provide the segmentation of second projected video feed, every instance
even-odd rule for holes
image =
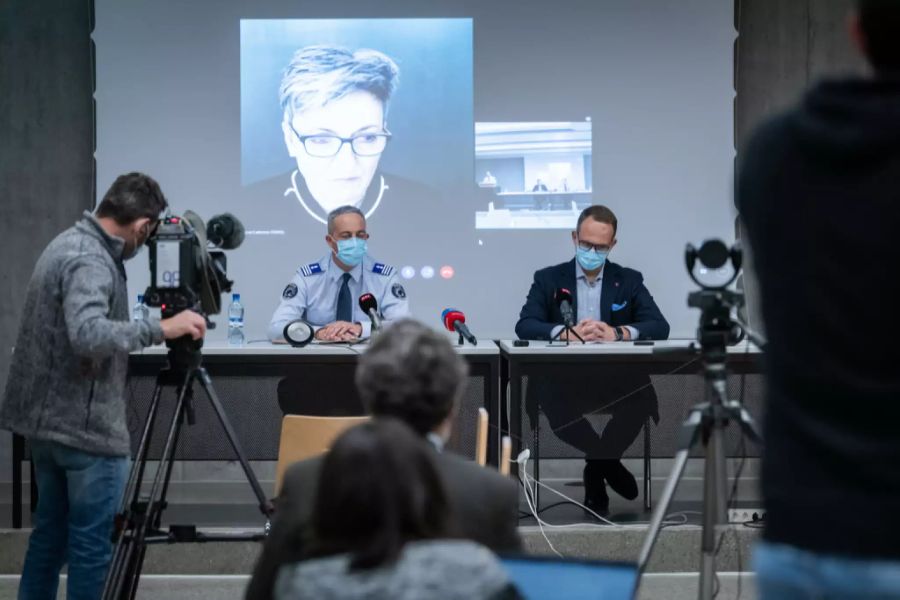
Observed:
[[[321,239],[329,211],[344,205],[356,206],[365,214],[369,228],[385,240],[408,233],[410,223],[420,227],[441,210],[456,186],[469,181],[473,154],[472,19],[246,19],[241,21],[241,174],[244,195],[253,206],[247,225],[248,231],[271,234],[273,229],[293,239]]]
[[[592,136],[591,121],[580,122],[481,122],[475,124],[475,160],[478,195],[476,203],[476,229],[571,229],[580,211],[592,203]]]

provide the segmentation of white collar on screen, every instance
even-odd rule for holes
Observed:
[[[310,208],[300,193],[298,188],[296,179],[299,171],[294,169],[291,176],[292,186],[285,191],[285,195],[293,193],[307,213],[316,220],[327,225],[327,216],[323,218]],[[373,204],[369,210],[365,212],[366,219],[369,219],[381,203],[384,193],[389,187],[385,182],[383,175],[379,175],[380,183],[378,194]]]

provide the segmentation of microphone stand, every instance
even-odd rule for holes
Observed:
[[[550,344],[560,339],[563,333],[567,333],[569,334],[565,340],[565,345],[568,346],[570,342],[571,336],[575,336],[582,344],[586,343],[582,337],[573,329],[573,321],[570,319],[566,319],[563,328],[554,336],[550,339]]]
[[[454,330],[458,333],[458,346],[464,346],[467,339],[473,346],[477,346],[477,340],[469,333],[472,339],[468,339],[463,333],[460,329],[454,326]]]
[[[376,309],[372,308],[367,313],[371,321],[371,330],[373,336],[381,331],[382,327],[382,323],[381,318],[378,313]]]

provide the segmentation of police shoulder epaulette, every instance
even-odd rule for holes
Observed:
[[[300,267],[299,271],[304,277],[308,277],[313,275],[322,273],[323,271],[319,263],[312,263]]]
[[[381,263],[375,263],[372,268],[372,272],[378,274],[385,276],[390,276],[394,271],[394,267],[392,266]]]

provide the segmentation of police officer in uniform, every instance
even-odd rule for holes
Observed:
[[[283,289],[281,301],[271,319],[268,331],[269,339],[276,342],[283,341],[283,328],[293,320],[304,319],[314,327],[316,340],[336,342],[364,339],[371,335],[371,322],[369,316],[360,309],[358,299],[362,294],[371,293],[376,299],[379,313],[386,323],[409,315],[408,299],[393,267],[373,260],[367,253],[367,234],[365,216],[357,207],[342,206],[329,213],[327,221],[328,233],[325,239],[332,252],[318,261],[301,266],[289,284]]]

